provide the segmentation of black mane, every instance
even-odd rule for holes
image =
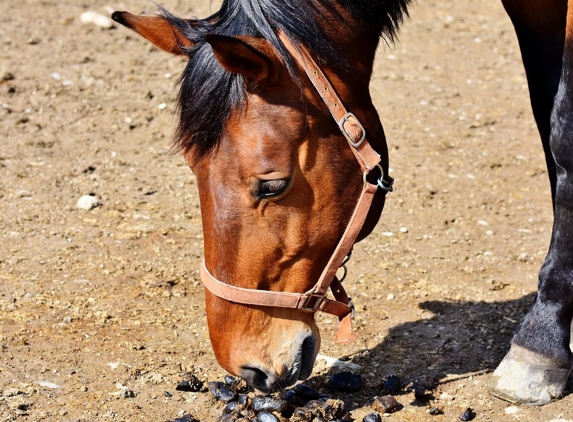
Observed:
[[[189,56],[189,61],[180,79],[180,90],[178,98],[179,122],[175,136],[175,149],[187,152],[193,147],[199,156],[209,151],[221,136],[231,111],[244,103],[244,82],[241,76],[227,72],[215,59],[211,48],[205,39],[210,34],[233,36],[254,36],[266,38],[278,52],[292,75],[296,78],[291,60],[284,50],[276,35],[278,28],[292,39],[304,44],[320,62],[344,66],[345,61],[320,29],[325,17],[320,8],[327,9],[337,17],[335,4],[340,4],[361,22],[362,27],[384,36],[393,42],[399,25],[407,14],[407,7],[413,0],[290,0],[224,0],[220,10],[208,18],[200,20],[186,20],[179,18],[163,9],[163,16],[179,29],[184,36],[193,42],[193,47],[185,50]]]

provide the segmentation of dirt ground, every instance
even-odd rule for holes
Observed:
[[[0,346],[0,421],[168,421],[187,413],[201,421],[215,421],[223,408],[206,394],[174,391],[187,370],[205,381],[224,377],[210,349],[198,270],[202,248],[199,206],[194,178],[181,157],[168,153],[174,124],[174,86],[185,62],[155,49],[122,27],[106,30],[79,21],[85,9],[106,13],[105,6],[137,13],[156,10],[148,0],[97,2],[23,0],[0,2]],[[333,343],[334,321],[330,316],[319,316],[323,339],[321,354],[358,363],[365,385],[361,392],[336,396],[344,399],[358,422],[367,413],[385,375],[398,374],[404,383],[416,381],[433,388],[434,405],[443,406],[444,415],[432,417],[408,392],[396,397],[405,407],[387,418],[397,421],[455,421],[467,406],[474,408],[477,421],[573,421],[573,397],[570,385],[564,398],[540,408],[514,406],[492,397],[485,388],[489,376],[507,350],[511,336],[533,300],[538,270],[548,246],[552,221],[549,187],[540,143],[530,110],[525,79],[512,26],[497,0],[425,0],[414,6],[396,47],[383,46],[379,52],[371,89],[387,133],[396,185],[375,233],[356,248],[347,286],[357,305],[357,344],[342,347]],[[207,16],[209,0],[163,0],[164,6],[182,16]],[[321,388],[334,370],[319,360],[310,384]],[[96,194],[101,204],[90,212],[75,208],[79,196]]]

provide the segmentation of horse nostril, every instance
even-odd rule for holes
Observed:
[[[260,368],[250,367],[242,367],[241,377],[250,385],[257,389],[262,391],[266,393],[272,389],[274,382],[275,377],[267,373]]]

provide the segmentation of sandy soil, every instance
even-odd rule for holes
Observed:
[[[169,153],[174,117],[175,81],[185,62],[156,50],[124,28],[105,30],[80,23],[79,15],[87,9],[103,12],[106,4],[91,2],[22,0],[0,2],[0,296],[0,421],[167,421],[186,413],[201,421],[214,421],[223,409],[206,394],[174,391],[187,370],[205,381],[224,377],[213,356],[206,331],[202,289],[197,271],[202,249],[199,207],[194,178],[181,157]],[[528,103],[527,87],[512,26],[497,1],[429,0],[416,4],[396,46],[380,48],[372,88],[389,139],[392,172],[397,187],[375,232],[355,250],[348,285],[359,311],[356,320],[358,343],[342,347],[331,342],[335,324],[330,317],[320,316],[324,355],[351,360],[360,365],[365,387],[358,393],[341,395],[359,422],[368,411],[383,377],[397,373],[405,383],[416,380],[429,387],[445,414],[433,417],[407,392],[397,397],[405,408],[389,417],[395,421],[454,420],[470,405],[477,413],[476,421],[544,421],[573,419],[571,386],[563,399],[540,408],[514,407],[490,396],[486,388],[487,378],[506,352],[513,332],[533,300],[539,266],[547,250],[552,220],[549,189],[541,148]],[[164,6],[183,16],[207,15],[209,0],[164,0]],[[150,1],[125,0],[106,3],[115,10],[155,11]],[[84,194],[96,194],[101,205],[90,211],[76,209],[76,201]],[[333,371],[319,361],[310,383],[321,388]]]

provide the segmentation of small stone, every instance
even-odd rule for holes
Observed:
[[[106,29],[110,29],[114,27],[113,21],[108,17],[99,13],[92,11],[86,11],[80,15],[80,19],[81,23],[86,24],[91,23],[101,28]]]
[[[99,203],[98,198],[92,195],[83,195],[78,199],[77,204],[76,203],[77,208],[85,210],[90,210],[98,206]]]
[[[362,380],[360,375],[354,374],[350,372],[342,372],[332,376],[329,380],[327,384],[328,388],[334,391],[347,392],[355,392],[359,391],[362,387]]]
[[[382,397],[375,397],[374,402],[372,406],[376,411],[383,413],[392,413],[401,409],[402,405],[391,395],[387,395]]]
[[[168,398],[172,397],[172,394],[170,392],[166,391],[164,392],[164,396]]]
[[[387,300],[393,300],[395,299],[395,295],[392,293],[391,293],[387,295]]]
[[[462,421],[470,421],[474,419],[476,415],[474,411],[470,408],[467,408],[462,414],[459,419]]]
[[[402,227],[399,229],[400,233],[408,233],[408,228],[404,227]]]
[[[167,104],[165,103],[161,103],[158,105],[158,109],[160,110],[164,110],[167,106]]]

